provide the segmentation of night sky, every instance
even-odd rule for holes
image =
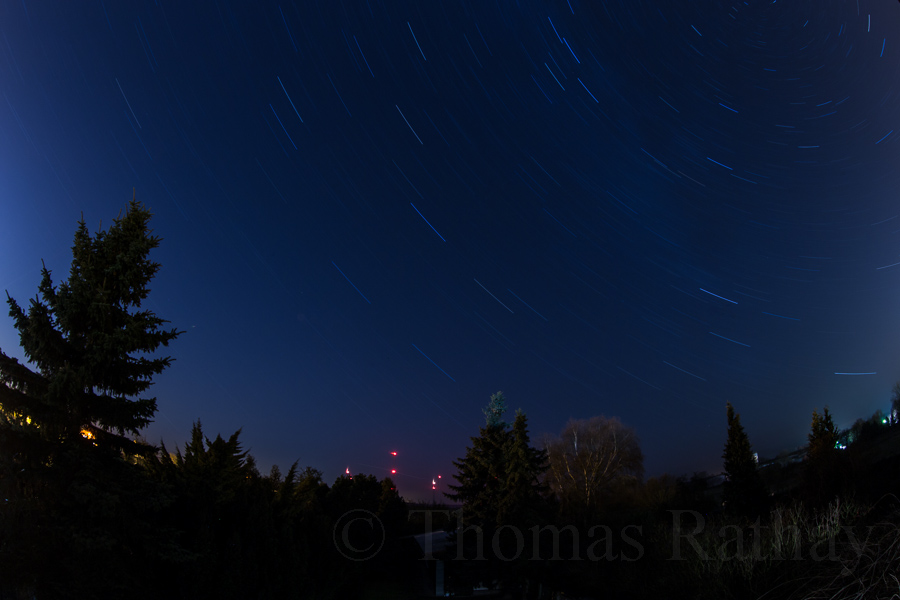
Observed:
[[[402,495],[429,498],[432,476],[447,477],[484,420],[481,410],[498,389],[527,414],[533,439],[559,431],[570,417],[617,416],[639,433],[649,475],[720,471],[727,400],[736,406],[756,450],[767,457],[803,444],[813,408],[828,405],[842,428],[888,404],[900,369],[900,3],[889,0],[766,1],[356,2],[38,2],[11,0],[0,7],[0,285],[23,304],[36,293],[43,258],[57,282],[67,276],[75,225],[82,214],[93,232],[125,208],[133,193],[154,211],[154,232],[164,240],[152,257],[163,265],[146,305],[185,333],[169,349],[176,360],[152,388],[160,407],[146,440],[181,447],[198,417],[208,435],[241,433],[262,471],[299,461],[322,470],[329,483],[346,469],[384,476],[393,468]],[[0,322],[0,349],[21,359],[17,335],[4,309]]]

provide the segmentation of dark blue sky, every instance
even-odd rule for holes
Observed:
[[[123,209],[133,193],[154,210],[161,268],[148,305],[184,333],[170,350],[176,361],[153,388],[161,410],[145,437],[181,445],[198,417],[209,435],[243,429],[243,439],[263,468],[294,462],[321,468],[329,482],[346,468],[384,476],[394,463],[401,493],[417,497],[439,472],[446,477],[483,420],[481,409],[498,389],[528,414],[533,437],[558,432],[570,417],[617,416],[639,432],[649,474],[720,470],[727,400],[735,405],[758,452],[768,456],[803,443],[813,408],[829,405],[841,427],[886,406],[900,369],[900,4],[887,0],[747,2],[289,2],[25,2],[0,6],[0,284],[21,302],[35,294],[43,258],[58,280],[67,274],[74,225],[82,213],[93,230]],[[12,321],[0,318],[0,349],[21,358]]]

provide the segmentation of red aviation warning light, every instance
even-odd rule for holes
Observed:
[[[396,472],[396,469],[391,469],[391,474],[396,474],[397,470]]]
[[[397,456],[397,451],[393,451],[389,453],[392,455],[393,456]]]

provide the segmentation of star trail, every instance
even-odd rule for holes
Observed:
[[[161,409],[145,438],[182,445],[197,418],[210,435],[238,430],[263,468],[299,461],[323,470],[328,481],[356,463],[384,477],[387,451],[400,448],[398,487],[412,497],[438,472],[448,473],[484,420],[481,410],[498,389],[527,414],[533,439],[559,431],[570,417],[616,416],[639,432],[649,474],[720,471],[727,401],[736,406],[756,451],[766,457],[804,444],[812,410],[827,404],[842,428],[886,405],[900,373],[900,4],[886,0],[653,2],[632,0],[495,3],[309,2],[196,4],[159,2],[7,2],[0,10],[0,266],[3,288],[20,301],[35,296],[42,258],[58,282],[68,272],[72,234],[82,213],[92,231],[108,224],[135,194],[154,211],[153,231],[163,239],[148,306],[184,333],[169,350],[176,360],[152,388]],[[10,318],[0,319],[0,349],[23,359]]]

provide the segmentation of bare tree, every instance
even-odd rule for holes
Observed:
[[[570,420],[558,437],[546,439],[545,444],[550,466],[546,476],[547,482],[559,499],[564,512],[589,516],[598,508],[602,497],[621,484],[639,482],[643,476],[643,455],[636,432],[614,417],[597,416],[586,420]]]

